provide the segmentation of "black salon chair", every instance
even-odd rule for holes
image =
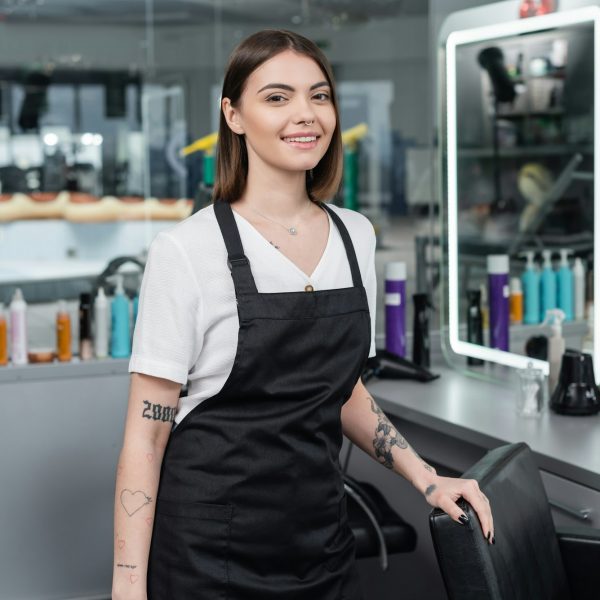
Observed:
[[[345,473],[344,478],[344,484],[347,500],[347,508],[349,523],[356,540],[356,559],[379,556],[382,570],[388,570],[388,555],[393,553],[410,552],[415,549],[417,537],[415,529],[401,518],[391,507],[379,490],[370,483],[357,480]]]
[[[496,543],[492,546],[484,539],[478,519],[471,506],[462,498],[458,503],[470,519],[470,523],[464,526],[457,523],[437,508],[430,513],[430,527],[436,554],[450,600],[567,600],[600,598],[600,530],[585,527],[555,530],[547,497],[530,449],[524,442],[495,448],[461,476],[477,480],[481,489],[490,501],[493,513]]]

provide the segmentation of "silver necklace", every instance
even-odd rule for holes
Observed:
[[[279,225],[285,229],[291,235],[297,235],[298,231],[297,227],[295,226],[288,227],[263,214],[259,211],[250,206],[248,206],[249,208],[264,218],[265,218]],[[307,205],[311,204],[311,200],[308,200]]]

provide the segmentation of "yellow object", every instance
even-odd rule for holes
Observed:
[[[368,134],[368,125],[365,123],[361,123],[343,132],[342,133],[342,139],[343,145],[348,147],[350,149],[356,149],[358,142]]]
[[[523,322],[523,293],[511,293],[509,298],[510,316],[510,322],[513,324],[519,324]]]
[[[184,157],[196,152],[203,151],[212,154],[217,143],[219,133],[215,132],[201,138],[195,141],[191,144],[185,147],[180,150],[180,156]]]
[[[70,316],[63,302],[61,302],[56,318],[57,353],[58,360],[62,362],[67,362],[72,360],[71,341],[71,323]]]

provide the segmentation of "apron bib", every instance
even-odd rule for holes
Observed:
[[[318,204],[330,214],[341,235],[352,274],[353,286],[339,289],[273,293],[258,293],[229,202],[216,201],[213,208],[228,251],[228,263],[234,283],[240,325],[234,365],[221,391],[194,408],[171,433],[162,463],[148,567],[148,599],[158,600],[360,600],[360,585],[354,559],[355,541],[347,520],[346,501],[339,458],[342,442],[341,409],[362,373],[370,349],[371,325],[368,303],[351,239],[340,217],[322,201]]]

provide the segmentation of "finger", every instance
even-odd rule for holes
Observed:
[[[480,522],[483,534],[490,544],[493,534],[493,523],[490,504],[484,500],[484,496],[479,488],[477,481],[473,480],[467,480],[461,493],[464,499],[468,501],[472,506],[478,517]]]
[[[462,525],[467,525],[469,522],[469,517],[450,497],[447,496],[440,498],[438,506],[456,522]]]

